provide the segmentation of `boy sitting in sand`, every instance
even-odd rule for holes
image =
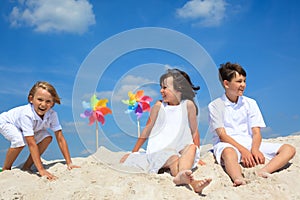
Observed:
[[[197,108],[194,102],[195,90],[199,90],[199,87],[194,87],[188,75],[183,71],[176,69],[172,69],[163,74],[160,79],[162,101],[157,101],[151,110],[149,118],[146,126],[142,132],[141,137],[139,137],[132,152],[137,152],[144,143],[149,138],[146,154],[144,154],[148,163],[149,161],[149,172],[156,173],[162,168],[169,168],[172,176],[174,177],[173,182],[177,185],[190,185],[196,193],[201,193],[204,188],[211,182],[211,179],[198,180],[194,179],[191,169],[197,166],[199,159],[199,148],[200,143],[199,138],[199,134],[197,124]],[[137,160],[134,153],[125,155],[120,161],[124,163],[126,159]]]
[[[225,94],[221,97],[211,102],[208,107],[209,111],[209,121],[211,130],[214,134],[213,142],[214,144],[213,148],[214,154],[218,163],[224,165],[225,170],[233,181],[234,186],[238,186],[246,184],[246,180],[243,176],[241,170],[240,163],[247,168],[251,168],[259,164],[264,164],[266,158],[271,161],[258,171],[257,174],[262,177],[267,178],[269,174],[285,166],[288,162],[295,154],[295,149],[293,146],[286,144],[278,144],[262,142],[262,137],[260,131],[260,127],[266,127],[261,113],[256,101],[243,95],[246,85],[246,71],[238,64],[227,63],[222,65],[219,69],[219,78],[225,90]]]

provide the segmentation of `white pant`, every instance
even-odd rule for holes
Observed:
[[[21,131],[17,127],[12,124],[8,123],[2,123],[4,124],[0,124],[0,132],[5,138],[11,142],[11,148],[15,148],[24,146],[27,144],[25,139]],[[46,130],[42,130],[35,133],[34,132],[34,137],[36,141],[37,145],[39,143],[47,137],[52,135]]]
[[[175,152],[176,151],[162,151],[150,154],[148,154],[144,153],[146,152],[137,152],[131,153],[124,163],[125,166],[128,166],[135,167],[144,171],[146,171],[150,173],[158,173],[159,170],[166,162],[171,156],[176,155],[181,156],[180,154]],[[193,169],[198,166],[197,165],[200,158],[200,149],[197,147],[193,165],[192,168]]]

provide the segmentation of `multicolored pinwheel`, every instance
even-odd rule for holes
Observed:
[[[98,148],[98,123],[96,122],[100,122],[103,126],[105,122],[105,120],[104,116],[108,114],[112,114],[112,112],[106,105],[108,101],[108,99],[101,99],[99,100],[95,94],[91,97],[90,102],[83,101],[82,104],[85,110],[84,113],[82,113],[79,115],[83,118],[89,118],[89,125],[92,125],[95,121],[96,123],[96,151]]]
[[[137,117],[138,129],[138,138],[140,135],[140,127],[139,120],[141,117],[143,113],[143,112],[150,111],[150,103],[152,100],[152,98],[148,96],[144,96],[144,91],[142,90],[140,90],[135,93],[134,95],[130,90],[128,93],[129,100],[122,100],[123,103],[128,105],[128,108],[126,112],[129,113],[134,111]]]
[[[91,103],[89,103],[85,101],[84,100],[82,104],[85,109],[84,113],[83,113],[79,115],[83,118],[89,118],[89,125],[92,125],[95,121],[99,121],[103,126],[105,122],[105,120],[104,116],[108,114],[112,114],[112,112],[106,105],[106,104],[108,101],[108,99],[98,99],[95,94],[91,97],[90,102]]]
[[[130,90],[128,93],[129,100],[122,100],[123,103],[128,105],[128,109],[127,111],[128,113],[134,111],[138,119],[142,116],[143,112],[148,111],[150,111],[150,103],[152,100],[152,98],[148,96],[144,96],[144,91],[142,90],[140,90],[135,93],[134,95]]]

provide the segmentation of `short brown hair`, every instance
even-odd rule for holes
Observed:
[[[224,64],[222,64],[220,65],[219,72],[219,77],[221,82],[223,82],[225,80],[229,81],[229,82],[234,78],[236,77],[236,72],[241,75],[245,77],[246,77],[246,72],[240,64],[228,62]]]
[[[31,89],[28,95],[28,102],[30,102],[30,97],[33,97],[35,94],[38,88],[40,88],[44,89],[50,93],[53,98],[54,102],[55,103],[60,104],[61,102],[60,103],[60,98],[57,93],[55,89],[50,83],[43,81],[39,81],[34,84],[34,85]]]

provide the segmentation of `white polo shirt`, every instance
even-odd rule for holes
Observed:
[[[210,131],[214,133],[213,138],[213,144],[220,142],[219,138],[215,130],[218,128],[225,128],[227,134],[238,142],[243,143],[243,141],[247,141],[252,140],[252,132],[251,128],[256,127],[266,127],[266,126],[259,108],[255,100],[252,99],[245,96],[240,96],[237,103],[233,103],[227,98],[225,94],[222,97],[218,98],[210,103],[208,107],[209,111],[209,119]]]
[[[44,118],[42,119],[38,116],[34,110],[34,108],[31,104],[27,104],[27,105],[17,107],[10,110],[6,112],[1,113],[0,116],[0,124],[3,123],[9,123],[14,125],[22,132],[24,136],[32,136],[37,132],[46,130],[49,128],[54,132],[62,129],[62,128],[59,122],[57,114],[54,110],[50,109],[49,111],[45,113]]]

